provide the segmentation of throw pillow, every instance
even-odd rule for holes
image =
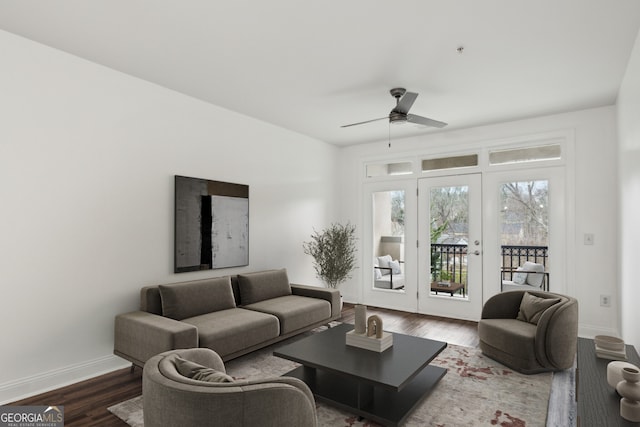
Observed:
[[[161,299],[163,316],[177,320],[181,320],[200,315],[231,308],[235,308],[235,302],[231,285],[231,281],[229,275],[224,277],[158,286]]]
[[[233,378],[225,373],[199,364],[182,358],[180,356],[176,356],[174,363],[178,372],[184,376],[195,380],[218,383],[233,382]]]
[[[392,262],[392,257],[389,255],[385,255],[381,257],[378,257],[378,264],[380,268],[381,266],[380,272],[381,270],[382,275],[389,275],[391,272],[389,263]]]
[[[375,280],[379,280],[382,279],[382,273],[380,269],[381,268],[374,268],[375,276]]]
[[[389,262],[389,267],[390,267],[392,272],[394,275],[398,274],[402,274],[402,270],[401,270],[399,261],[395,260]]]
[[[526,280],[526,283],[537,288],[541,287],[544,277],[544,265],[526,261],[522,269],[528,272]],[[531,273],[534,272],[538,272],[542,274]]]
[[[291,295],[292,293],[286,269],[272,270],[248,274],[238,275],[238,283],[242,305],[248,305],[265,300],[283,296]]]
[[[524,269],[522,267],[518,267],[516,271],[518,271],[515,273],[513,273],[513,279],[514,284],[522,285],[526,283],[525,282],[527,278],[527,273],[525,272],[518,272]]]
[[[560,298],[541,298],[531,294],[528,292],[524,292],[517,317],[517,319],[523,321],[537,325],[539,320],[546,309],[547,309],[560,301]]]

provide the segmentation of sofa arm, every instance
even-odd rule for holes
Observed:
[[[324,288],[313,286],[297,284],[291,284],[291,289],[293,294],[296,295],[323,299],[328,301],[331,305],[331,320],[341,318],[340,297],[340,292],[336,289]]]
[[[198,332],[196,327],[173,319],[142,311],[137,311],[116,315],[115,322],[114,353],[132,362],[136,365],[141,366],[151,357],[162,352],[174,349],[198,347]]]

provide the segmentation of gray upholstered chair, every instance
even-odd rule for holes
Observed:
[[[578,301],[572,297],[541,291],[532,291],[516,290],[497,294],[490,298],[483,307],[481,319],[478,324],[479,345],[482,352],[486,355],[517,371],[527,374],[549,371],[563,370],[572,367],[575,358],[577,346],[578,312]]]
[[[225,368],[221,358],[212,350],[204,348],[171,350],[150,358],[144,366],[143,377],[143,402],[145,427],[180,426],[184,427],[223,426],[227,427],[244,426],[316,426],[317,422],[314,398],[308,387],[299,379],[284,377],[250,381],[242,380],[224,383],[214,383],[196,380],[181,375],[176,368],[175,360],[177,356],[224,373]]]

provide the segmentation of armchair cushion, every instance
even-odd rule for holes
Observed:
[[[385,256],[377,257],[378,261],[378,265],[381,269],[382,276],[383,275],[387,275],[391,274],[391,268],[390,263],[393,261],[391,255],[383,255]]]
[[[522,267],[518,267],[515,273],[513,273],[513,283],[516,284],[521,285],[525,284],[528,274],[525,272],[521,272],[525,269]]]
[[[292,294],[291,288],[286,269],[281,269],[241,275],[238,275],[238,283],[242,305],[247,305],[273,298],[290,295]]]
[[[544,273],[544,265],[527,261],[523,266],[523,270],[528,272],[526,279],[526,283],[537,288],[541,286],[544,278],[544,274],[536,274],[539,273]],[[536,272],[538,273],[531,273]]]
[[[162,304],[162,315],[176,320],[180,320],[208,313],[236,307],[233,295],[230,278],[229,276],[219,278],[158,286]]]
[[[389,262],[389,267],[391,268],[393,275],[402,274],[402,271],[400,266],[400,262],[396,260],[391,260],[393,261]]]
[[[217,370],[182,358],[183,357],[176,356],[174,360],[177,371],[182,375],[188,378],[201,381],[220,383],[229,382],[233,382],[233,378],[225,373]]]
[[[555,304],[561,301],[559,298],[541,298],[533,295],[528,292],[524,292],[517,317],[518,320],[530,323],[537,325],[540,318],[545,310]]]

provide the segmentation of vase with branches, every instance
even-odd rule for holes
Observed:
[[[303,247],[304,253],[313,257],[313,264],[317,277],[323,281],[328,287],[335,288],[342,283],[351,277],[351,273],[356,267],[356,243],[355,226],[349,223],[346,224],[334,223],[327,228],[319,232],[315,230],[311,236],[311,240],[303,243]]]

